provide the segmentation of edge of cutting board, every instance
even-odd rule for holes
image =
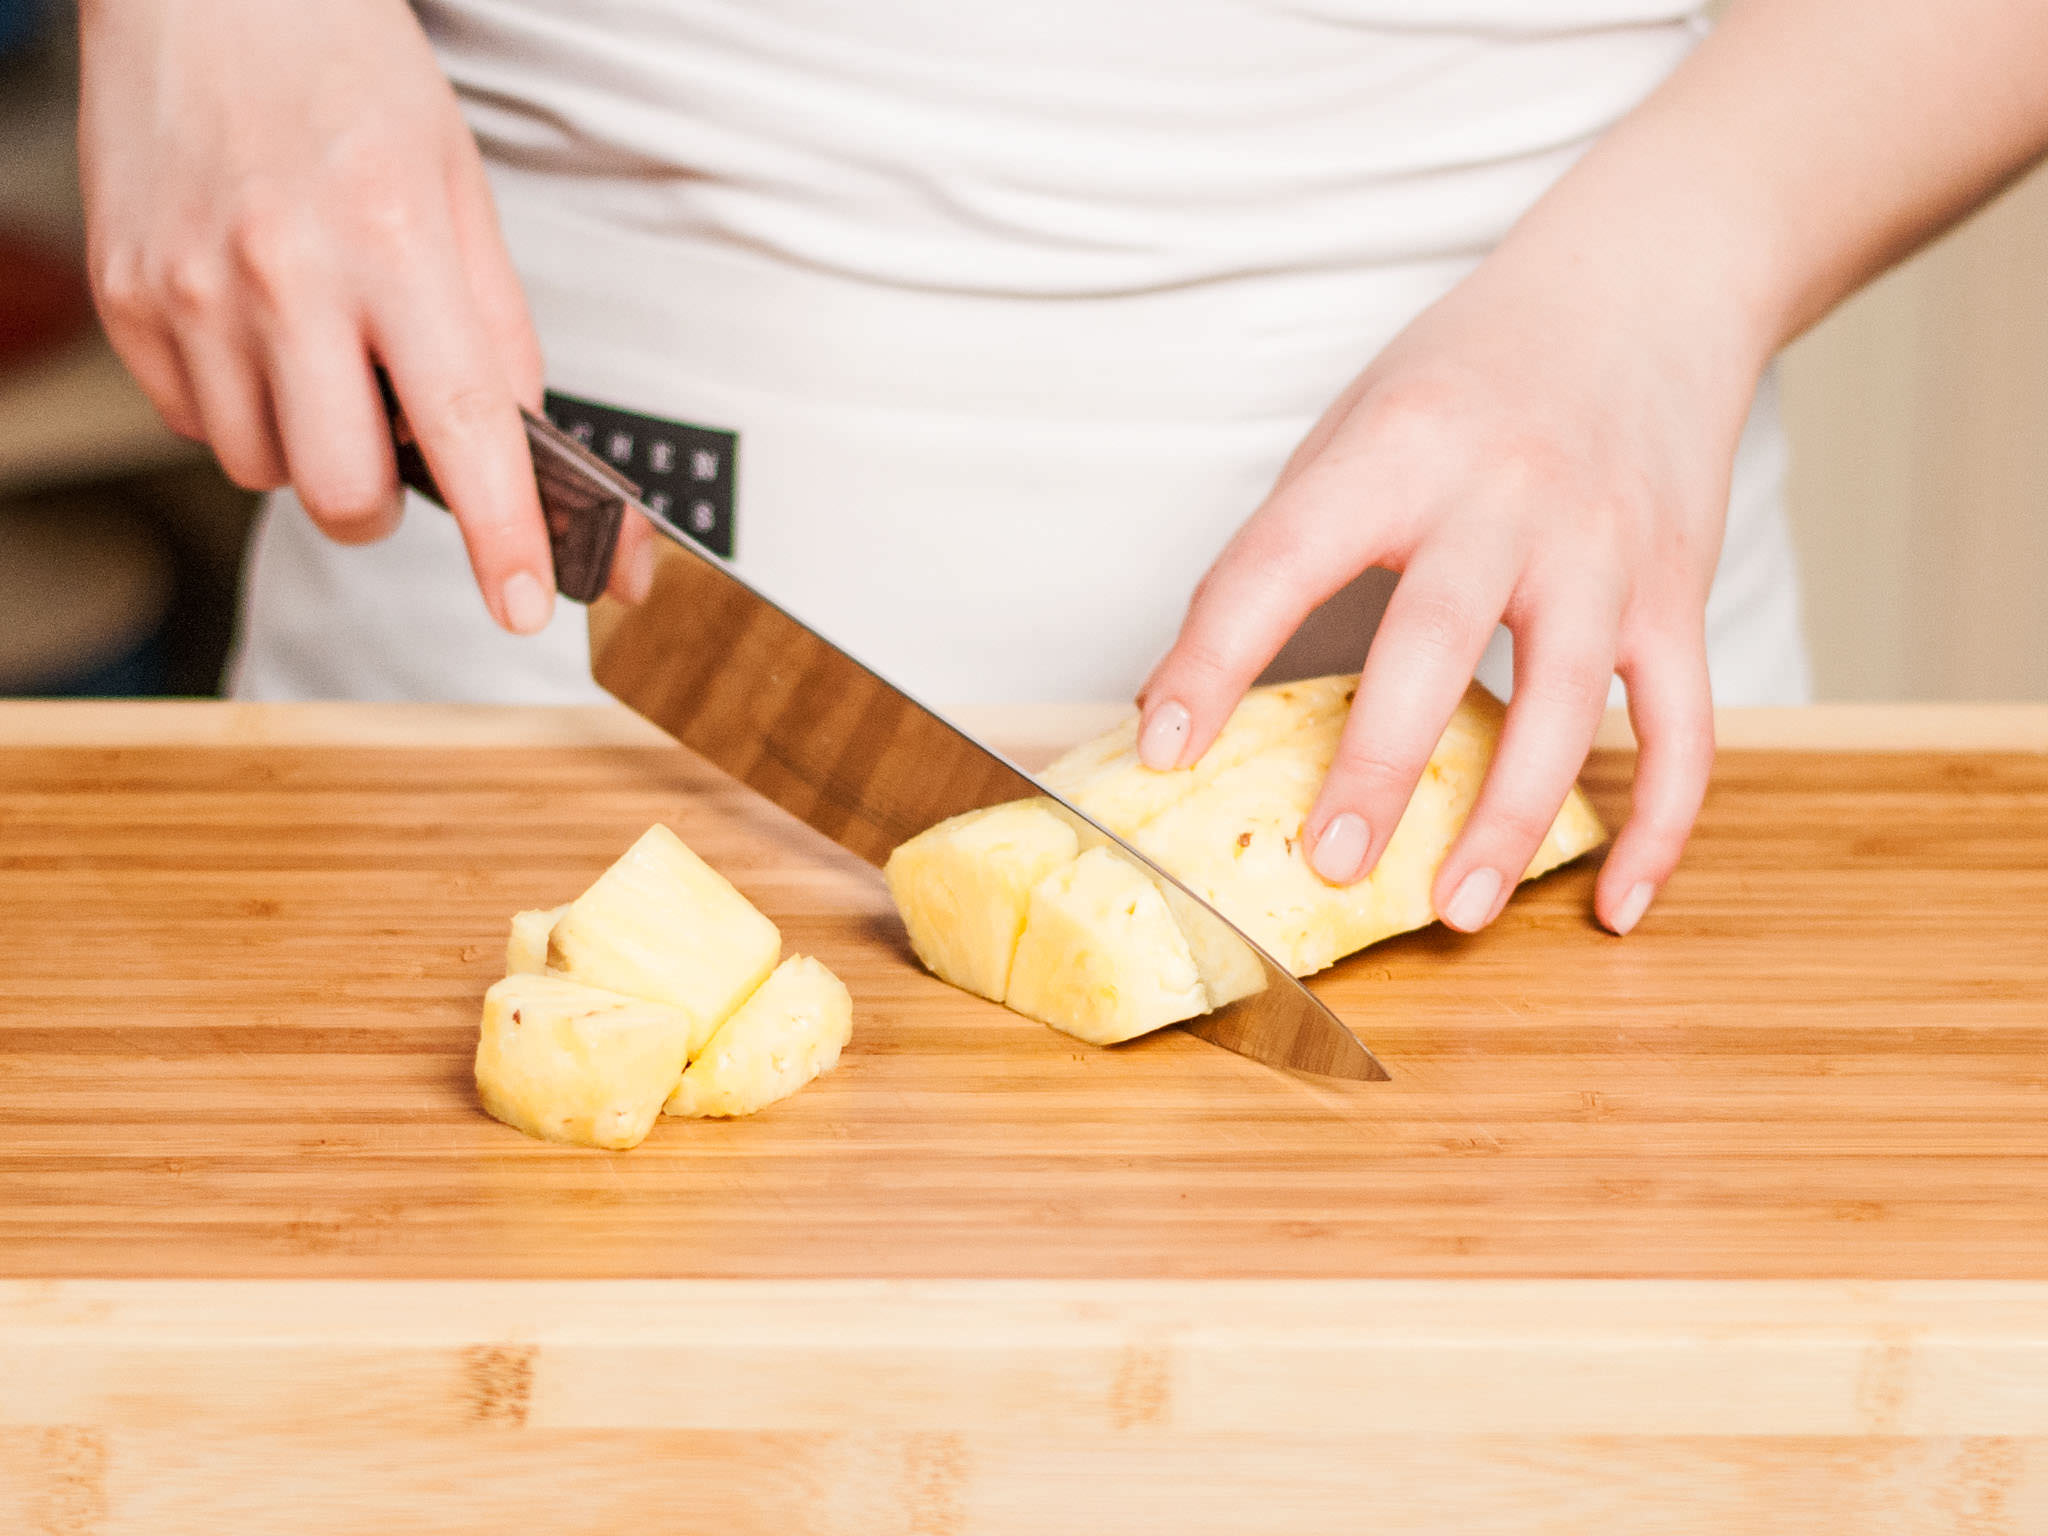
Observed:
[[[1078,1281],[301,1281],[4,1281],[0,1297],[0,1423],[159,1428],[203,1416],[210,1426],[305,1433],[333,1420],[426,1432],[497,1422],[552,1429],[828,1430],[859,1422],[869,1429],[1168,1429],[1186,1432],[1617,1435],[2040,1435],[2048,1432],[2048,1283],[1584,1280]]]
[[[668,739],[656,728],[620,706],[515,706],[427,703],[29,700],[0,702],[0,747],[276,746],[449,747],[496,748],[658,746]],[[2048,752],[2048,703],[1899,703],[1717,710],[1717,741],[1723,750],[1781,750]],[[1027,762],[1036,760],[1113,725],[1130,707],[1115,700],[1053,704],[977,705],[948,711],[959,723]],[[1609,711],[1594,745],[1625,750],[1634,744],[1625,713]]]

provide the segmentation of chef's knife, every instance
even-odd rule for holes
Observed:
[[[879,866],[900,843],[950,816],[1002,802],[1056,794],[788,614],[642,500],[634,482],[541,417],[523,413],[562,594],[587,603],[601,595],[625,512],[641,514],[672,543],[678,556],[660,562],[650,597],[593,634],[593,674],[602,687],[699,754],[859,856]],[[1360,1079],[1385,1079],[1385,1068],[1307,988],[1165,870],[1070,805],[1066,809],[1155,881],[1183,927],[1212,996],[1232,1000],[1182,1027],[1232,1051],[1296,1071]],[[386,386],[402,480],[446,505]]]

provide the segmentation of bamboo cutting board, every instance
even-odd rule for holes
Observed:
[[[876,875],[614,714],[562,712],[0,706],[0,1529],[102,1536],[389,1531],[1214,1532],[2013,1532],[2048,1529],[2048,713],[1737,716],[1689,859],[1639,934],[1618,942],[1589,923],[1590,864],[1526,887],[1487,935],[1412,934],[1343,963],[1314,984],[1387,1061],[1390,1084],[1332,1084],[1283,1076],[1175,1032],[1099,1052],[939,984],[913,965]],[[477,1011],[514,908],[567,900],[654,819],[668,821],[853,990],[856,1037],[837,1072],[750,1122],[666,1123],[628,1155],[539,1145],[481,1115],[468,1082]],[[1626,751],[1602,751],[1588,784],[1612,822],[1625,804]]]
[[[1483,937],[1427,930],[1346,960],[1314,984],[1388,1061],[1392,1083],[1343,1085],[1280,1075],[1174,1031],[1111,1052],[1093,1049],[934,981],[912,962],[877,875],[672,747],[550,743],[539,726],[528,745],[403,744],[18,746],[0,752],[0,928],[9,958],[0,992],[0,1276],[1537,1276],[2048,1277],[2048,755],[1727,751],[1687,861],[1642,932],[1617,942],[1588,921],[1592,861],[1527,887]],[[500,973],[507,916],[569,899],[652,821],[666,820],[782,926],[789,951],[818,954],[856,998],[855,1040],[836,1074],[754,1120],[663,1124],[637,1152],[612,1155],[533,1143],[479,1113],[469,1079],[480,993]],[[1587,781],[1611,823],[1625,807],[1625,758],[1596,756]]]

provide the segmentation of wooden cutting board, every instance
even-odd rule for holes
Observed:
[[[1839,1276],[2048,1278],[2048,755],[1726,750],[1688,859],[1639,935],[1619,942],[1589,922],[1591,860],[1524,889],[1488,934],[1416,933],[1342,962],[1314,986],[1382,1054],[1394,1081],[1354,1085],[1287,1077],[1174,1031],[1111,1052],[1088,1047],[937,982],[914,965],[877,875],[673,747],[565,742],[558,722],[499,732],[495,745],[408,743],[102,746],[36,746],[0,714],[0,924],[9,957],[0,991],[0,1274],[19,1276]],[[480,1114],[469,1081],[479,996],[501,972],[506,917],[569,899],[655,820],[666,821],[852,989],[856,1034],[840,1070],[794,1100],[742,1123],[664,1122],[637,1152],[614,1155],[534,1143]],[[1611,823],[1626,806],[1627,758],[1602,752],[1587,781]]]
[[[619,717],[602,713],[6,706],[0,722],[0,1529],[126,1531],[619,1530],[664,1498],[730,1530],[935,1531],[1247,1529],[1231,1491],[1262,1486],[1260,1530],[1331,1532],[1369,1501],[1376,1531],[1758,1530],[2028,1531],[2048,1519],[2048,810],[2048,713],[1731,716],[1715,785],[1686,863],[1641,931],[1619,942],[1589,922],[1590,863],[1525,888],[1486,935],[1412,934],[1342,963],[1314,983],[1393,1071],[1390,1084],[1336,1084],[1281,1075],[1175,1032],[1101,1052],[943,986],[914,966],[876,874]],[[856,1036],[837,1073],[752,1121],[664,1124],[627,1155],[539,1145],[481,1115],[468,1080],[480,993],[500,973],[506,916],[571,897],[652,821],[666,820],[853,990]],[[1587,772],[1602,813],[1622,815],[1629,757],[1604,749]],[[188,1453],[194,1421],[244,1447],[223,1463]]]

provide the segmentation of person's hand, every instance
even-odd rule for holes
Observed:
[[[1475,931],[1495,918],[1545,835],[1584,761],[1616,672],[1624,679],[1640,747],[1633,812],[1609,854],[1595,898],[1598,917],[1617,933],[1633,927],[1676,864],[1702,800],[1714,752],[1703,612],[1721,541],[1733,453],[1763,359],[1719,338],[1682,337],[1661,296],[1531,266],[1505,248],[1395,340],[1323,417],[1291,458],[1270,495],[1198,586],[1178,639],[1142,689],[1141,756],[1154,768],[1194,762],[1305,614],[1369,565],[1402,572],[1371,649],[1337,756],[1304,829],[1313,867],[1337,885],[1359,880],[1375,866],[1498,621],[1513,632],[1515,688],[1499,749],[1472,816],[1438,874],[1432,902],[1450,926]]]
[[[292,484],[316,525],[341,542],[368,542],[394,530],[401,506],[390,440],[372,369],[381,362],[460,525],[486,604],[504,628],[529,634],[547,623],[555,599],[551,558],[518,409],[541,404],[542,360],[519,283],[504,247],[478,151],[423,34],[404,0],[279,5],[273,0],[85,0],[81,7],[81,158],[93,292],[110,340],[172,430],[208,444],[236,483],[254,490]],[[644,523],[628,518],[613,571],[612,590],[634,599],[651,579],[652,550]]]

